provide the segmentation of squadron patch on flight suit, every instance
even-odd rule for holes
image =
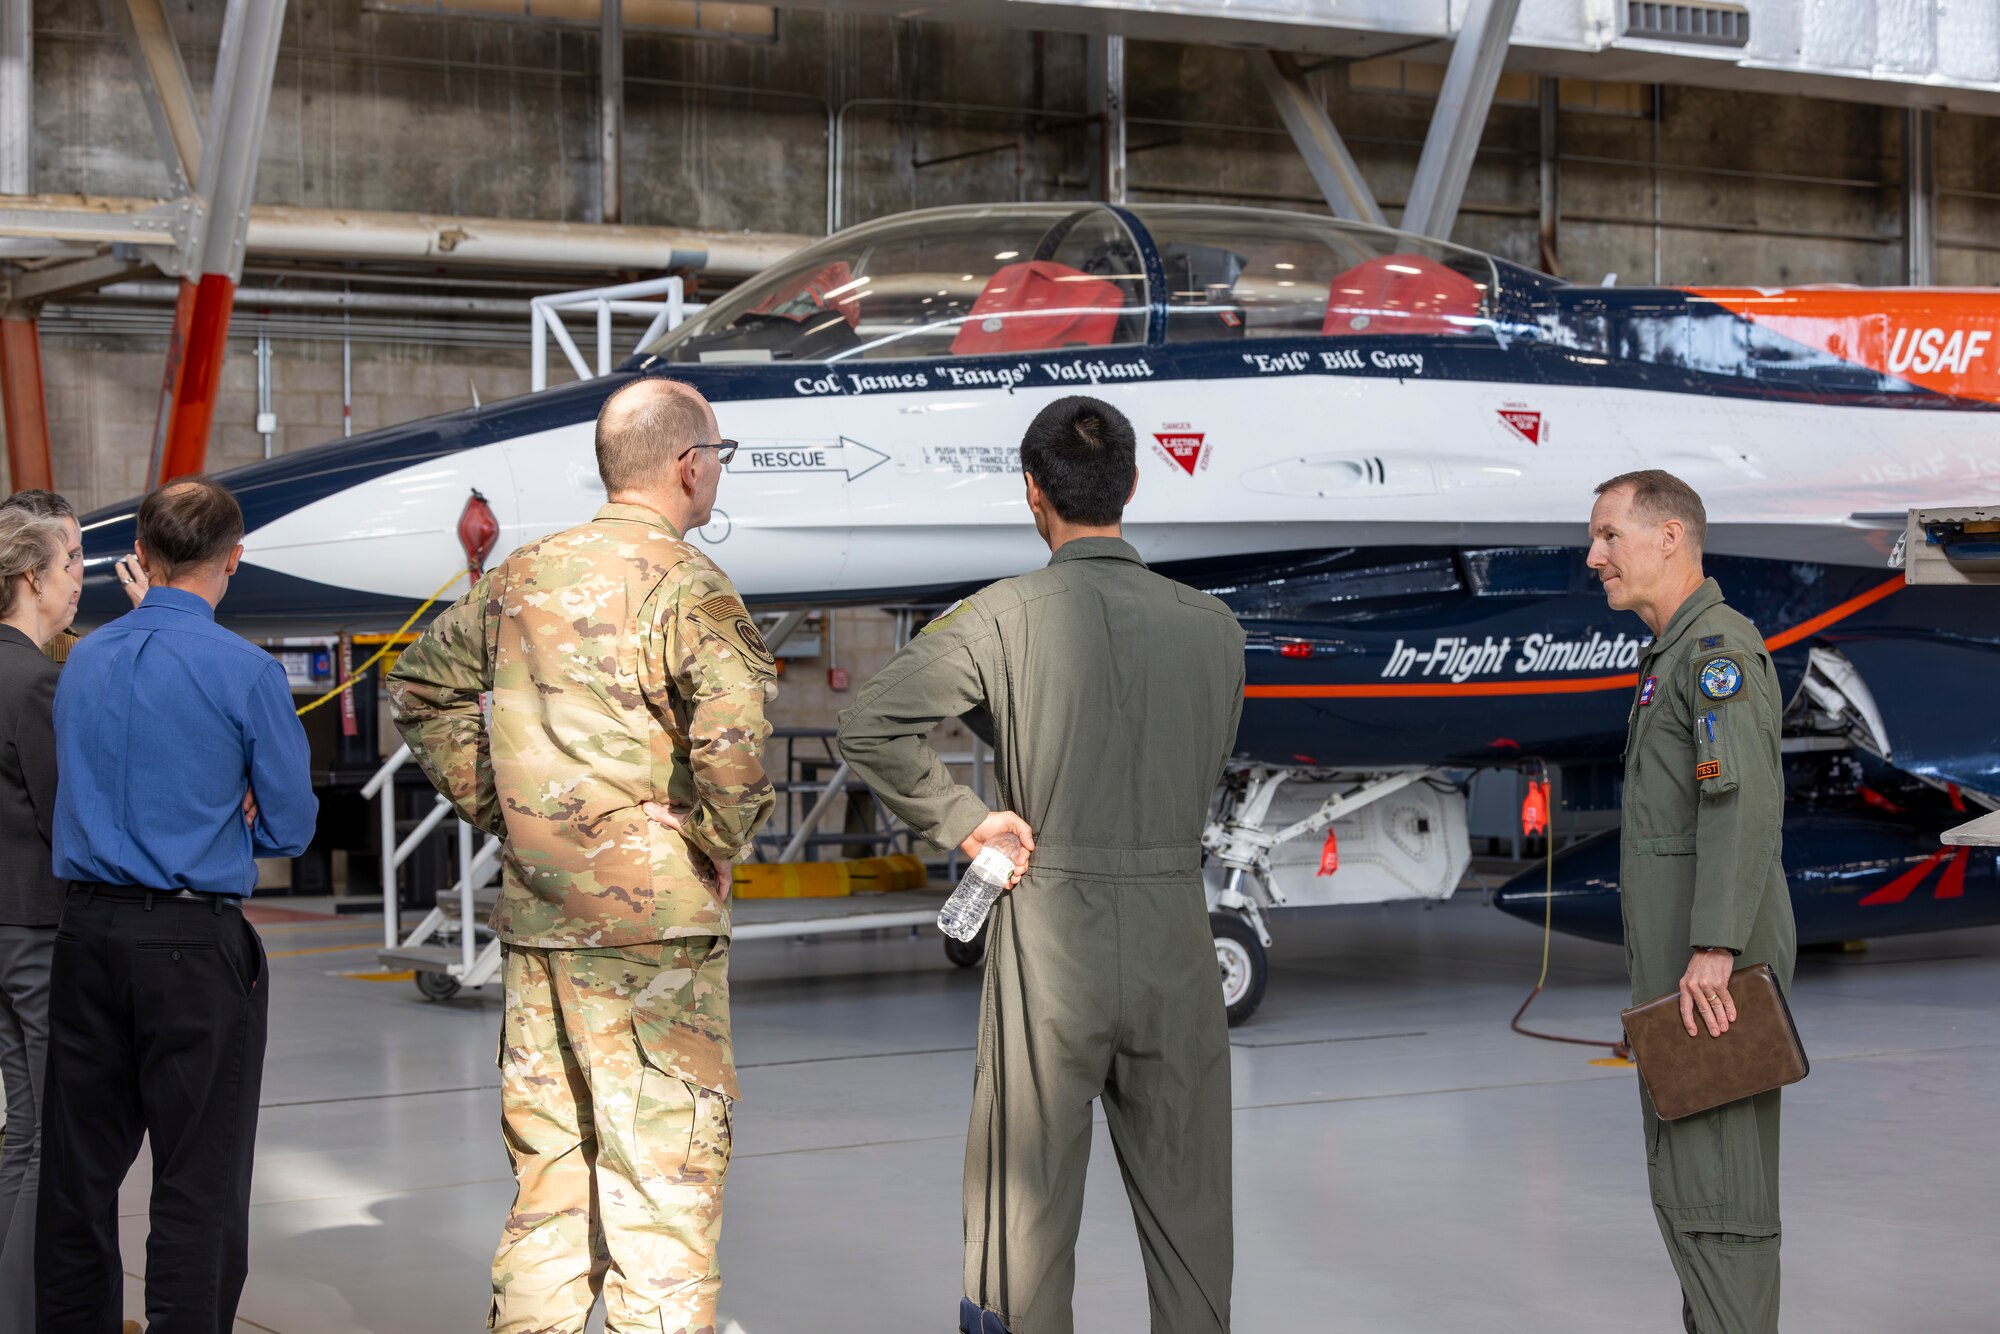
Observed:
[[[697,604],[694,609],[695,619],[741,653],[746,659],[760,664],[767,669],[774,667],[775,657],[765,643],[740,599],[727,593],[713,596]]]
[[[1698,674],[1698,683],[1702,694],[1710,699],[1721,700],[1734,696],[1742,688],[1743,672],[1737,662],[1732,657],[1718,657],[1709,660],[1700,667]]]
[[[1654,696],[1657,685],[1657,676],[1649,676],[1644,679],[1639,693],[1638,702],[1640,707],[1649,706]]]
[[[1702,781],[1721,777],[1721,766],[1719,761],[1710,760],[1702,762],[1697,765],[1695,775],[1698,781]]]
[[[918,634],[928,634],[943,628],[964,608],[965,602],[963,598],[951,604],[923,627]]]

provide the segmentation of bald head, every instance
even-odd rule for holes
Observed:
[[[595,450],[600,478],[609,494],[654,491],[668,485],[676,461],[693,445],[711,442],[717,433],[714,413],[704,398],[691,386],[665,379],[641,379],[623,387],[609,397],[600,412],[595,430]]]
[[[169,483],[148,494],[142,501],[136,515],[136,542],[145,554],[148,572],[156,583],[172,582],[186,573],[225,562],[244,535],[244,520],[238,503],[229,491],[209,478],[196,476]]]

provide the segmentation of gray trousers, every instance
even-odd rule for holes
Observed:
[[[7,1116],[4,1145],[0,1152],[0,1329],[26,1331],[34,1329],[35,1232],[41,1152],[40,1113],[47,1048],[49,989],[56,928],[0,925],[0,1078],[4,1078]]]
[[[1659,1228],[1682,1286],[1686,1334],[1777,1334],[1780,1299],[1780,1255],[1779,1174],[1781,1090],[1774,1090],[1671,1122],[1658,1119],[1641,1083],[1640,1090],[1652,1196]]]
[[[1162,883],[1073,878],[1031,867],[1024,882],[995,906],[989,935],[972,1115],[964,1177],[965,1237],[965,1328],[992,1327],[976,1310],[992,1314],[1009,1334],[1073,1334],[1074,1257],[1092,1136],[1092,1102],[1101,1101],[1135,1221],[1148,1285],[1150,1320],[1145,1327],[1134,1311],[1120,1330],[1150,1329],[1153,1334],[1228,1334],[1233,1268],[1230,1053],[1205,900],[1199,879]]]

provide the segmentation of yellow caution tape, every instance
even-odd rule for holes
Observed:
[[[301,717],[352,688],[372,666],[396,647],[399,640],[431,606],[435,604],[459,579],[468,576],[466,571],[458,571],[442,585],[388,638],[376,652],[350,673],[347,679],[330,691],[294,711]]]

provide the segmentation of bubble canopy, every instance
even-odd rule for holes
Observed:
[[[1144,345],[1152,338],[1177,343],[1301,337],[1486,336],[1499,286],[1494,261],[1479,252],[1327,217],[1221,206],[1153,205],[1122,210],[1095,204],[1049,203],[945,208],[888,217],[839,232],[749,280],[639,353],[641,361],[710,365],[934,359]]]

